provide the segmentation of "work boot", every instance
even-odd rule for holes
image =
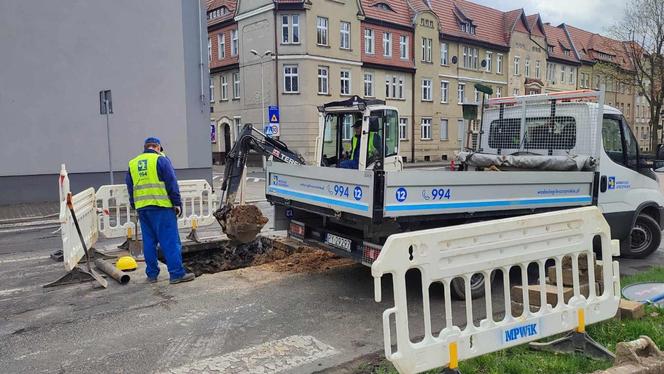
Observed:
[[[148,277],[147,279],[148,283],[156,283],[158,280],[158,278],[154,277],[156,278],[152,278]]]
[[[172,279],[169,281],[171,285],[172,284],[177,284],[179,283],[191,281],[195,279],[195,274],[191,273],[186,273],[181,277],[176,279]]]

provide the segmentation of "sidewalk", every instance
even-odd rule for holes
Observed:
[[[41,202],[39,203],[25,203],[9,205],[0,205],[0,224],[21,221],[37,220],[55,217],[59,212],[59,206],[58,202]]]

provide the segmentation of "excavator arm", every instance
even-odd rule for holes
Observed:
[[[213,214],[226,234],[240,241],[245,242],[253,240],[264,223],[256,231],[254,227],[248,227],[243,230],[233,227],[233,219],[234,205],[238,192],[242,185],[243,174],[249,152],[252,150],[269,157],[294,165],[304,165],[305,161],[302,156],[289,149],[286,144],[278,140],[270,138],[256,129],[250,124],[246,124],[240,133],[237,140],[225,160],[225,169],[221,188],[222,192],[220,208]],[[256,232],[251,236],[251,230]],[[244,232],[238,235],[240,231]]]

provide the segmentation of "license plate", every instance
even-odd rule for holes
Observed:
[[[344,250],[348,252],[351,252],[351,240],[349,239],[343,238],[333,234],[332,234],[327,233],[325,239],[325,243],[330,245]]]

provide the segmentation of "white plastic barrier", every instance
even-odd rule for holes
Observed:
[[[103,185],[97,191],[98,206],[102,209],[99,220],[99,230],[105,238],[125,237],[136,232],[137,228],[131,220],[131,208],[126,185]],[[178,182],[183,205],[182,217],[178,219],[178,228],[194,228],[209,225],[217,221],[212,214],[218,207],[217,197],[213,192],[211,187],[206,180],[184,180]]]
[[[553,212],[394,235],[389,237],[372,267],[372,274],[375,279],[375,300],[381,302],[381,276],[391,272],[395,305],[383,313],[385,353],[400,373],[416,373],[439,367],[456,368],[458,361],[467,359],[575,329],[613,317],[617,310],[620,297],[618,263],[610,259],[619,254],[618,242],[610,240],[610,228],[597,207],[586,207]],[[527,267],[534,263],[538,266],[540,287],[544,288],[545,263],[549,259],[555,259],[557,278],[557,303],[554,307],[547,303],[546,293],[541,292],[540,305],[546,306],[535,312],[531,311],[527,287],[523,292],[523,315],[512,317],[509,271],[513,266],[520,267],[523,284],[527,284]],[[465,303],[465,321],[471,321],[462,329],[452,311],[450,283],[456,278],[464,279],[466,295],[470,294],[469,279],[476,274],[482,274],[487,280],[494,269],[502,271],[504,289],[500,299],[492,300],[491,282],[485,282],[484,308],[473,309],[473,302],[469,296]],[[418,269],[421,274],[424,336],[420,342],[412,343],[410,335],[406,281],[405,276],[408,269]],[[593,261],[593,239],[597,235],[601,241],[603,264],[603,293],[598,297],[595,287],[590,287],[585,298],[580,289],[578,257],[582,254],[587,254],[589,278],[595,280]],[[573,296],[564,302],[562,283],[562,261],[567,255],[572,259],[574,279]],[[444,316],[431,314],[429,286],[437,282],[443,285],[444,293]],[[493,304],[503,304],[506,316],[500,321],[495,321]],[[395,318],[396,342],[391,339],[390,316]],[[444,327],[439,331],[432,331],[432,322],[436,323],[444,321]],[[483,317],[478,324],[471,322]]]
[[[88,248],[92,247],[97,242],[99,233],[97,222],[97,214],[95,194],[94,188],[88,188],[72,197],[74,211],[76,215],[82,234]],[[66,191],[65,193],[65,202],[61,201],[60,208],[61,235],[64,264],[67,271],[71,271],[78,263],[84,255],[84,252],[73,218],[66,205]]]

